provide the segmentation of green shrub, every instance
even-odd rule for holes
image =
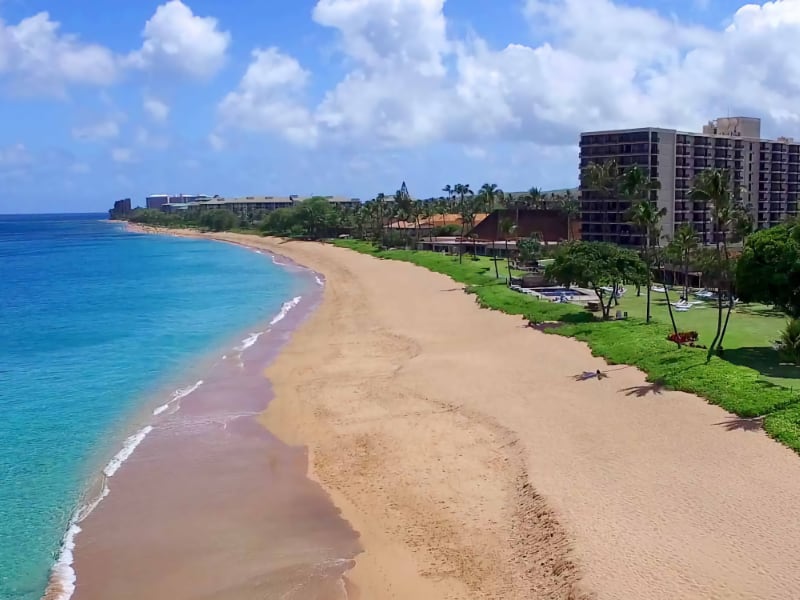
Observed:
[[[792,319],[787,324],[777,345],[780,357],[784,361],[800,365],[800,319]]]

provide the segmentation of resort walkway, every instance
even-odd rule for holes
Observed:
[[[699,598],[781,600],[800,597],[800,458],[736,418],[692,395],[653,389],[634,368],[608,367],[579,342],[530,330],[520,318],[480,309],[452,280],[406,263],[381,260],[321,244],[271,241],[224,234],[223,238],[265,245],[327,275],[325,301],[269,371],[278,397],[265,416],[269,427],[287,440],[310,445],[315,473],[362,536],[366,550],[352,575],[364,599],[406,598],[576,598],[666,600]],[[601,368],[609,377],[576,382],[575,375]]]

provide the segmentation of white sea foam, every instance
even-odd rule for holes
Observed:
[[[241,341],[241,345],[235,348],[239,353],[243,352],[254,345],[258,339],[264,332],[254,332],[256,333],[251,333],[248,337]]]
[[[172,395],[170,401],[158,407],[153,411],[153,415],[156,416],[161,414],[170,408],[172,404],[194,392],[196,390],[203,384],[203,380],[199,380],[194,384],[186,388],[182,388],[175,391]]]
[[[302,298],[301,296],[297,296],[291,300],[283,303],[282,307],[279,313],[274,317],[270,323],[270,326],[273,326],[282,320],[287,316],[290,311],[298,305]]]
[[[113,457],[106,466],[103,471],[106,476],[110,478],[115,474],[122,465],[132,454],[136,448],[154,428],[148,425],[126,439],[122,449]]]
[[[75,591],[76,575],[73,565],[76,540],[77,536],[82,530],[79,524],[90,515],[103,499],[109,495],[110,489],[104,481],[102,491],[94,500],[79,507],[73,514],[62,542],[60,553],[51,571],[49,589],[56,594],[51,597],[55,600],[69,600]],[[153,426],[146,426],[135,434],[128,437],[125,442],[122,449],[112,458],[103,470],[104,475],[108,478],[112,477],[124,462],[129,458],[136,448],[152,430]]]
[[[315,275],[315,279],[318,285],[323,286],[325,285],[324,279],[322,279],[319,275]]]
[[[50,584],[51,589],[58,590],[58,594],[54,596],[55,600],[69,600],[74,592],[75,588],[76,576],[73,566],[73,553],[75,546],[75,538],[80,533],[81,529],[73,519],[70,523],[69,527],[62,543],[61,551],[57,560],[51,571]]]
[[[278,261],[276,256],[275,255],[271,255],[272,263],[278,266],[287,266],[287,264],[282,262]]]

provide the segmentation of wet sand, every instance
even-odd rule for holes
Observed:
[[[319,302],[319,286],[308,273],[308,290],[298,306],[242,353],[229,348],[202,376],[204,384],[151,420],[154,428],[108,483],[111,492],[81,524],[74,564],[77,575],[76,600],[212,599],[280,598],[302,600],[341,600],[347,597],[343,576],[360,548],[357,535],[318,484],[307,477],[308,457],[304,447],[290,447],[273,436],[255,419],[266,407],[272,391],[263,371],[292,332]]]

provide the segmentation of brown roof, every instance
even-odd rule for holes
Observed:
[[[510,238],[525,238],[535,234],[539,236],[543,242],[550,243],[568,239],[567,216],[559,210],[543,209],[500,209],[494,211],[489,217],[476,225],[468,235],[487,240],[498,240],[503,238],[498,226],[501,220],[507,218],[514,220],[518,225],[516,231]],[[572,239],[579,239],[580,225],[575,218],[571,224],[573,231]]]
[[[420,227],[438,227],[448,225],[456,225],[460,226],[462,223],[462,217],[458,214],[450,213],[452,214],[436,215],[429,219],[424,218],[420,220]],[[402,222],[394,222],[390,225],[392,229],[414,229],[416,224],[412,221]],[[475,225],[481,223],[488,215],[484,213],[475,214]]]

